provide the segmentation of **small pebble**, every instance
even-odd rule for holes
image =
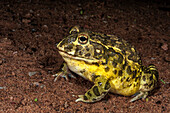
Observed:
[[[3,63],[3,60],[0,60],[0,65],[4,64]]]
[[[33,83],[37,88],[40,84],[38,82],[35,82]]]
[[[164,57],[164,61],[169,62],[170,62],[170,57],[166,56]]]
[[[43,30],[48,31],[48,26],[47,25],[43,25],[42,28]]]
[[[0,87],[0,89],[5,89],[7,87]]]
[[[43,25],[44,28],[48,28],[48,26],[47,25]]]
[[[37,30],[33,28],[32,31],[32,32],[36,32]]]
[[[157,58],[151,57],[152,60],[155,60]]]
[[[27,24],[32,21],[27,19],[22,19],[22,21],[23,23]]]
[[[16,51],[14,52],[13,53],[13,54],[17,54],[19,52]]]
[[[30,13],[33,13],[35,11],[31,10],[30,9]]]
[[[29,72],[28,74],[30,77],[36,74],[38,72]]]
[[[64,104],[64,107],[67,108],[69,106],[67,100]]]
[[[109,22],[105,21],[103,21],[104,24],[105,22],[105,24]]]
[[[75,95],[72,95],[72,97],[75,97]]]
[[[16,75],[13,71],[12,74],[14,77]]]
[[[162,49],[166,51],[167,49],[168,51],[168,45],[169,44],[165,43],[161,46]]]
[[[26,18],[30,18],[31,16],[30,12],[29,14],[28,12],[25,16]]]

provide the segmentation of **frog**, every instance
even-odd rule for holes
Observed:
[[[156,67],[153,63],[146,67],[146,66],[142,65],[142,61],[139,55],[134,46],[133,46],[123,39],[116,36],[117,35],[112,35],[101,33],[94,32],[79,26],[73,26],[69,32],[69,35],[57,44],[57,48],[59,53],[64,60],[63,66],[60,71],[54,75],[57,80],[59,76],[63,76],[67,79],[70,74],[74,76],[71,72],[73,72],[78,75],[89,81],[93,82],[95,84],[83,95],[78,95],[78,99],[75,100],[75,102],[81,101],[87,103],[91,103],[99,101],[105,97],[108,93],[112,93],[125,96],[135,96],[129,102],[133,102],[140,99],[145,99],[151,91],[157,87],[159,75]]]

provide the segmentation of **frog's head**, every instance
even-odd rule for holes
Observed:
[[[63,39],[57,46],[58,49],[60,54],[64,57],[67,57],[79,60],[83,60],[88,62],[96,62],[100,59],[102,58],[106,48],[101,43],[97,38],[96,40],[96,33],[91,32],[83,29],[78,26],[76,26],[72,28],[69,33],[70,33],[70,35]],[[103,36],[99,36],[99,34],[97,34],[98,38],[100,37],[101,38]]]

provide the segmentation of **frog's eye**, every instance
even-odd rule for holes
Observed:
[[[78,42],[82,44],[86,44],[88,41],[88,36],[84,35],[82,35],[78,37]]]

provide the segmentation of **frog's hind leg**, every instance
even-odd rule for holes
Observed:
[[[86,92],[85,95],[79,95],[79,97],[76,101],[76,102],[81,101],[89,103],[91,102],[95,102],[101,100],[109,91],[111,87],[109,81],[109,79],[107,79],[104,77],[100,77],[96,78],[94,83],[95,83],[93,87]]]
[[[130,100],[130,102],[132,102],[136,100],[141,99],[141,98],[144,99],[148,96],[148,92],[154,89],[157,85],[158,81],[158,76],[159,78],[158,72],[156,68],[153,64],[151,64],[147,67],[143,67],[141,71],[142,72],[141,76],[140,85],[139,92],[135,97]]]

